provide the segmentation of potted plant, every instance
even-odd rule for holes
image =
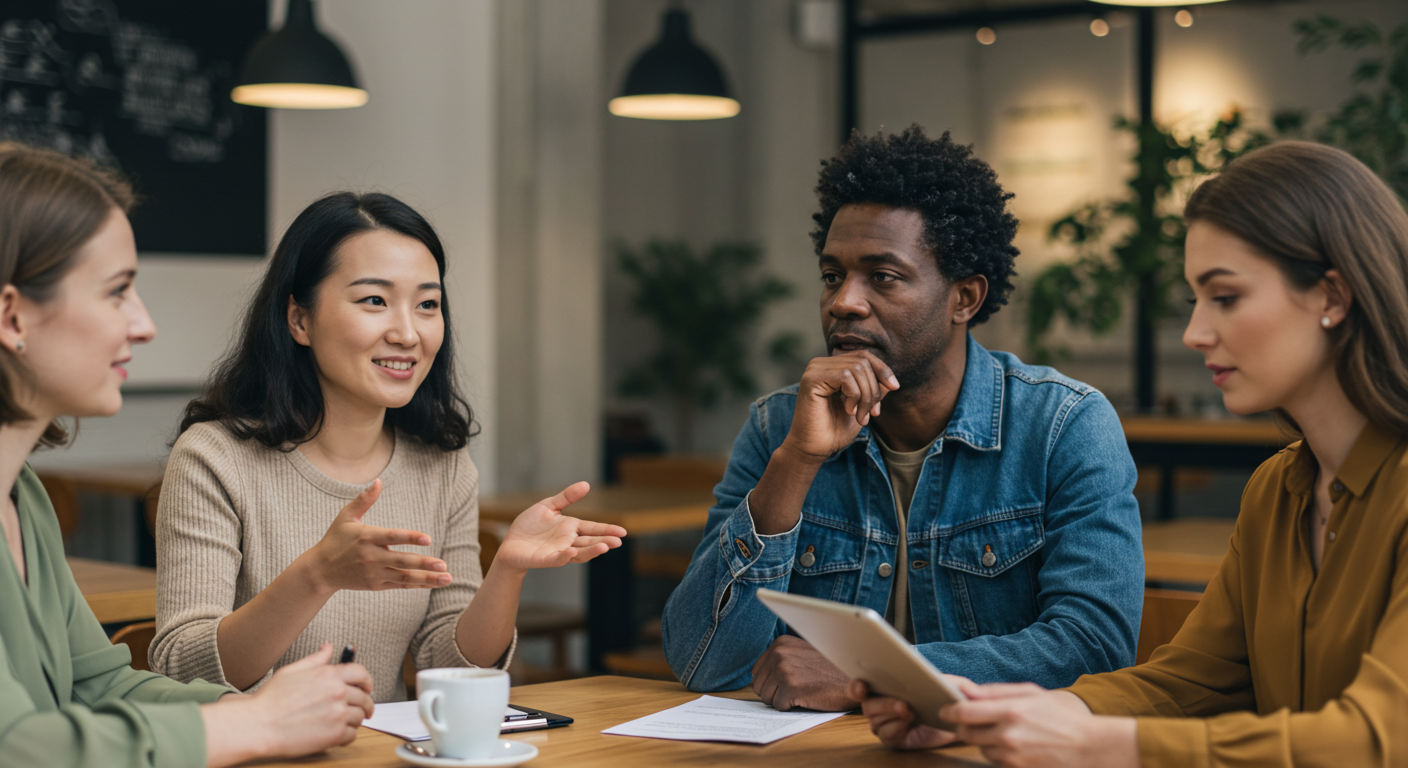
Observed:
[[[698,254],[683,241],[656,239],[638,249],[618,247],[618,265],[633,284],[632,306],[637,314],[651,321],[659,332],[659,345],[647,358],[629,370],[619,383],[619,391],[626,396],[650,397],[663,395],[671,401],[678,452],[693,450],[694,425],[699,411],[714,406],[724,394],[755,395],[759,388],[750,363],[759,340],[755,331],[767,307],[793,294],[791,285],[761,270],[762,250],[753,244],[730,242],[719,243]],[[766,343],[767,358],[778,364],[795,363],[803,341],[798,333],[779,333]]]

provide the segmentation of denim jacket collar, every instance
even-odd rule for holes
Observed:
[[[1001,450],[1002,411],[1005,381],[1001,364],[968,333],[967,338],[967,355],[963,380],[954,412],[943,434],[935,441],[926,458],[942,451],[944,442],[957,441],[979,451]],[[882,461],[877,446],[872,446],[870,426],[864,426],[854,439],[852,445],[862,444],[878,463]],[[836,452],[827,461],[837,460],[843,452]]]

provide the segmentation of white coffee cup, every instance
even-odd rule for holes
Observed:
[[[496,669],[466,668],[435,668],[417,672],[417,686],[420,716],[429,731],[436,755],[464,759],[478,759],[490,757],[497,745],[509,698],[510,681],[507,671]]]

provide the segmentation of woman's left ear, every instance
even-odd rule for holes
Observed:
[[[6,284],[0,290],[0,345],[14,354],[22,353],[26,347],[25,338],[27,324],[21,315],[20,306],[23,298],[14,284]]]
[[[1340,273],[1334,269],[1329,269],[1324,275],[1321,285],[1324,291],[1324,305],[1321,311],[1321,323],[1327,329],[1335,327],[1344,321],[1347,316],[1353,300],[1352,291]]]

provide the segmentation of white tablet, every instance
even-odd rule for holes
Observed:
[[[758,599],[848,676],[865,681],[874,693],[898,698],[908,703],[922,724],[952,731],[954,726],[939,718],[938,711],[942,706],[967,698],[942,678],[938,670],[927,660],[897,631],[872,609],[761,588],[757,592]]]

